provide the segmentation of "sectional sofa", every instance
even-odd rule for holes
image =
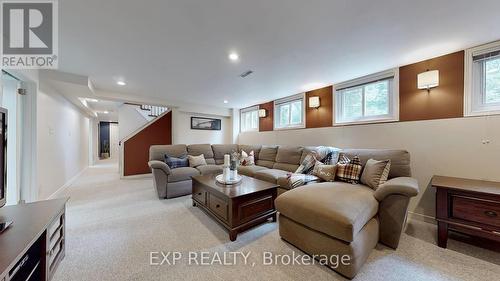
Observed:
[[[364,263],[372,249],[380,242],[392,248],[397,248],[406,220],[407,210],[410,199],[418,194],[419,188],[416,180],[411,178],[410,159],[409,152],[402,150],[368,149],[344,149],[340,152],[349,157],[358,156],[364,166],[368,159],[383,160],[391,159],[391,167],[388,181],[374,190],[368,186],[335,181],[309,184],[298,188],[290,189],[288,182],[287,174],[296,170],[307,155],[318,147],[253,145],[220,145],[199,144],[195,145],[151,145],[149,166],[152,168],[154,183],[160,198],[169,198],[191,194],[191,177],[196,174],[221,173],[224,155],[236,151],[254,151],[256,166],[239,166],[239,173],[262,180],[279,184],[278,196],[275,202],[279,215],[279,231],[282,238],[307,253],[313,255],[339,256],[347,255],[351,258],[349,264],[335,265],[334,270],[349,278],[353,278]],[[194,156],[204,154],[208,165],[195,168],[184,168],[170,169],[163,161],[165,154],[176,157],[187,154]]]

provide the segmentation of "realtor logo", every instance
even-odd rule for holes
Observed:
[[[40,1],[1,1],[2,28],[1,56],[2,68],[11,69],[38,69],[47,68],[52,69],[57,68],[58,35],[57,8],[57,0],[44,0]]]

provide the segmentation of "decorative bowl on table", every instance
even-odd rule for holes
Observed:
[[[238,183],[241,182],[242,178],[240,175],[237,175],[234,179],[224,180],[224,179],[222,174],[218,175],[215,177],[216,181],[222,184],[229,185],[233,185]]]

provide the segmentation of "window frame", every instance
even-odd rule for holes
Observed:
[[[305,106],[305,93],[301,93],[296,95],[291,96],[274,101],[274,115],[273,130],[281,130],[300,129],[305,128],[306,121]],[[301,123],[297,124],[291,124],[291,120],[292,116],[291,111],[291,104],[298,101],[301,101]],[[289,124],[285,126],[279,126],[280,119],[279,108],[285,105],[290,105],[289,118]]]
[[[487,54],[493,52],[500,51],[500,41],[490,43],[465,50],[464,85],[465,94],[464,95],[464,116],[476,116],[495,115],[500,114],[500,102],[487,105],[485,101],[486,93],[483,88],[485,76],[484,73],[484,62],[482,68],[478,70],[475,66],[474,57],[477,56]],[[479,78],[477,82],[475,78],[478,74]],[[487,62],[487,59],[483,60]]]
[[[259,106],[254,106],[246,108],[240,110],[240,131],[241,133],[246,132],[258,132],[260,128],[258,127],[260,127],[258,114]],[[243,116],[245,115],[243,114],[251,114],[252,112],[256,112],[257,118],[257,127],[244,130],[244,125],[243,127],[244,120]]]
[[[335,89],[333,94],[334,96],[334,108],[333,121],[334,126],[339,126],[359,124],[365,124],[391,122],[399,121],[399,69],[395,68],[386,71],[380,72],[334,85]],[[373,116],[365,116],[364,113],[366,105],[365,102],[365,86],[385,80],[388,80],[388,114]],[[343,105],[344,94],[347,89],[362,88],[362,104],[363,116],[359,118],[342,120],[342,118],[344,103]]]

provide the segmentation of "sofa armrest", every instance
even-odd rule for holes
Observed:
[[[152,160],[148,162],[149,167],[152,169],[159,169],[163,171],[166,175],[170,175],[171,172],[169,166],[165,163],[161,161],[156,160]]]
[[[397,177],[390,180],[378,187],[374,193],[374,197],[380,202],[384,200],[388,196],[394,194],[403,195],[409,197],[409,198],[418,195],[419,191],[418,183],[416,179],[408,177]]]

